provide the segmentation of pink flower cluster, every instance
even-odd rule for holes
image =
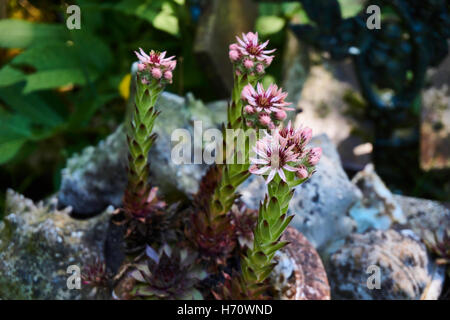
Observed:
[[[243,111],[248,127],[253,127],[257,126],[265,128],[273,129],[282,121],[287,117],[286,112],[294,109],[286,107],[292,104],[291,103],[284,101],[288,94],[280,89],[274,84],[270,85],[267,90],[264,90],[262,83],[258,83],[256,89],[250,84],[246,85],[241,93],[241,97],[246,104]]]
[[[251,163],[250,172],[254,174],[263,175],[269,174],[266,180],[266,185],[278,174],[283,181],[288,182],[284,170],[294,172],[296,177],[303,180],[311,176],[314,172],[314,167],[319,161],[323,150],[319,147],[309,149],[306,146],[312,136],[312,131],[309,127],[296,130],[292,128],[290,121],[288,126],[281,130],[273,130],[271,135],[267,133],[262,139],[258,140],[254,149],[258,157],[250,159]]]
[[[138,73],[142,83],[145,84],[149,84],[153,78],[163,83],[172,83],[173,73],[172,73],[176,66],[176,62],[173,56],[166,58],[166,51],[161,53],[153,50],[147,55],[140,47],[139,49],[139,53],[135,51],[135,53],[139,60],[138,69]]]
[[[263,43],[259,43],[258,34],[250,32],[246,34],[242,34],[242,38],[236,37],[238,43],[234,43],[229,46],[229,58],[235,66],[235,71],[237,75],[245,74],[252,75],[261,75],[265,72],[265,68],[271,64],[274,57],[269,55],[275,51],[275,49],[269,50],[264,50],[267,46],[269,42],[268,40]]]

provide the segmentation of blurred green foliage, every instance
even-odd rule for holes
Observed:
[[[43,198],[58,189],[60,172],[68,156],[101,139],[111,132],[123,119],[126,97],[120,95],[120,85],[130,71],[131,63],[137,59],[132,51],[141,46],[145,49],[165,50],[177,56],[179,62],[174,84],[167,89],[180,93],[191,91],[200,96],[208,96],[205,79],[192,55],[193,40],[195,25],[183,0],[79,0],[70,2],[81,7],[81,30],[69,30],[66,26],[66,2],[43,1],[7,1],[8,18],[0,20],[0,173],[2,198],[6,188],[11,187],[33,198]]]

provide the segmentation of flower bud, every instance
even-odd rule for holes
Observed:
[[[272,122],[270,116],[266,114],[260,114],[259,118],[259,122],[264,126],[267,126]]]
[[[249,105],[246,105],[244,108],[244,112],[248,114],[252,114],[255,113],[256,109]]]
[[[244,62],[244,66],[246,69],[250,69],[253,68],[254,64],[252,60],[248,59],[245,59]]]
[[[240,56],[239,52],[236,50],[230,50],[229,53],[229,57],[232,62],[235,62],[239,60]]]
[[[312,129],[308,127],[305,127],[301,132],[301,138],[303,143],[308,143],[312,137]]]
[[[172,80],[173,76],[172,72],[170,71],[165,71],[164,74],[164,79],[169,80],[169,81]]]
[[[256,70],[259,75],[260,74],[264,73],[265,69],[263,64],[259,63],[258,65],[257,63]]]
[[[322,154],[322,149],[319,147],[315,147],[310,150],[308,154],[308,161],[310,165],[316,165],[319,161]]]
[[[303,179],[307,178],[309,174],[308,173],[308,172],[304,166],[300,166],[296,172],[296,176],[301,179]]]
[[[162,75],[161,69],[157,68],[152,68],[151,73],[153,78],[154,77],[155,79],[159,79],[163,76]]]
[[[280,110],[275,113],[275,117],[276,119],[281,121],[285,119],[287,116],[286,112],[284,110]]]

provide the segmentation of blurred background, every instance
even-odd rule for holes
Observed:
[[[314,25],[318,21],[310,21],[311,15],[300,2],[211,1],[191,0],[84,0],[62,1],[0,0],[0,217],[3,212],[5,191],[10,188],[34,200],[42,199],[56,192],[60,184],[60,172],[69,157],[89,145],[94,145],[111,133],[123,120],[129,92],[130,66],[136,59],[133,51],[138,48],[164,50],[177,56],[178,64],[173,84],[166,89],[183,96],[190,92],[205,103],[229,97],[232,80],[227,46],[238,32],[256,30],[262,39],[270,39],[270,48],[277,48],[277,57],[262,81],[266,84],[275,81],[287,89],[300,114],[305,113],[305,123],[309,125],[308,119],[330,136],[337,145],[346,171],[350,177],[370,162],[374,162],[378,173],[394,193],[449,202],[450,192],[449,113],[450,61],[446,52],[428,73],[421,94],[410,102],[405,122],[385,116],[381,125],[380,115],[372,115],[373,107],[361,90],[361,79],[356,76],[351,58],[327,52],[327,45],[317,45],[317,39],[299,39],[288,25],[298,23]],[[364,0],[339,0],[342,18],[356,16],[364,7]],[[81,8],[81,29],[69,30],[66,26],[66,8],[74,3]],[[385,50],[384,56],[371,57],[385,66],[400,60],[393,51]],[[392,143],[379,142],[380,130],[398,127],[387,139]],[[409,49],[404,43],[411,39],[396,39],[389,47]],[[382,13],[388,24],[392,10]],[[373,68],[373,65],[361,64],[362,68]],[[325,14],[322,19],[332,20]]]

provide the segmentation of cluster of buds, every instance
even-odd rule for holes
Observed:
[[[247,127],[256,127],[274,129],[281,121],[285,120],[287,116],[286,111],[291,111],[295,109],[287,107],[292,104],[291,103],[284,101],[288,94],[280,89],[275,84],[271,84],[266,91],[261,83],[257,83],[256,90],[251,84],[245,86],[241,94],[241,97],[245,104],[243,111],[246,121]]]
[[[174,56],[165,59],[166,51],[161,53],[153,50],[147,55],[140,47],[139,52],[134,51],[139,60],[138,69],[138,73],[140,81],[144,84],[150,84],[154,80],[158,83],[164,84],[167,83],[172,83],[173,74],[172,73],[176,66],[176,61],[174,60]]]
[[[236,37],[238,43],[234,43],[229,46],[229,57],[235,67],[235,71],[236,75],[251,75],[251,76],[264,74],[265,70],[272,62],[274,56],[269,55],[275,51],[275,49],[269,50],[264,50],[267,46],[269,42],[259,43],[258,34],[250,32],[246,34],[242,34],[242,38]]]
[[[283,181],[287,182],[285,171],[291,172],[295,173],[296,177],[302,180],[309,178],[314,172],[315,165],[319,162],[322,152],[321,147],[311,148],[306,147],[312,136],[312,130],[306,127],[297,130],[292,128],[290,121],[288,126],[280,130],[274,130],[272,135],[268,134],[257,142],[254,150],[259,157],[250,159],[251,163],[250,172],[254,174],[264,175],[269,174],[265,183],[269,183],[277,173]]]

